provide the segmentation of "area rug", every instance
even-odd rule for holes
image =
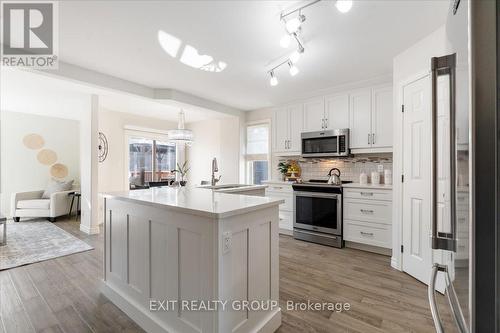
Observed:
[[[43,221],[34,221],[32,222],[12,222],[7,224],[7,245],[0,247],[0,270],[3,270],[55,258],[94,249],[91,246],[60,228],[49,222]]]

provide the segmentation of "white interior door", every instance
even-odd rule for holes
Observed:
[[[431,202],[431,152],[430,148],[431,142],[431,98],[430,94],[431,86],[430,77],[426,76],[403,87],[404,114],[403,131],[403,172],[404,176],[403,191],[403,221],[402,225],[404,250],[402,260],[403,271],[404,271],[426,284],[429,284],[432,262],[432,252],[430,242]]]

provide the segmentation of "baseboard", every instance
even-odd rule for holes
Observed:
[[[281,325],[281,308],[278,308],[272,312],[264,319],[263,324],[262,326],[257,328],[255,332],[264,333],[274,333]]]
[[[401,270],[399,266],[399,262],[398,261],[395,257],[391,257],[391,267],[398,270]]]
[[[81,231],[87,234],[91,235],[95,234],[99,234],[100,232],[99,226],[98,225],[96,226],[88,227],[88,226],[81,223],[80,226],[80,231]]]
[[[383,248],[381,247],[364,244],[349,241],[345,241],[345,247],[352,248],[375,253],[387,256],[391,256],[392,254],[392,249]]]
[[[286,229],[282,228],[279,228],[279,234],[290,235],[288,236],[293,236],[293,230]]]

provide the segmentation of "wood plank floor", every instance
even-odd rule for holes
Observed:
[[[283,312],[280,333],[307,332],[434,332],[426,295],[426,287],[409,276],[391,268],[388,257],[351,249],[337,249],[299,241],[287,236],[280,236],[280,302]],[[87,236],[79,231],[79,224],[71,221],[62,221],[55,224],[93,246],[94,250],[0,272],[0,333],[23,332],[144,332],[138,326],[99,292],[98,288],[102,273],[103,235]],[[350,310],[342,312],[328,311],[296,311],[287,309],[287,302],[344,302],[350,304]],[[438,300],[447,332],[455,332],[445,299],[441,295]]]

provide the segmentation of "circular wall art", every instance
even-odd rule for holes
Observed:
[[[39,151],[37,155],[37,159],[41,164],[46,165],[53,165],[57,160],[57,154],[53,150],[47,149],[43,149]]]
[[[37,150],[42,148],[44,146],[45,142],[43,138],[43,137],[38,134],[33,133],[26,135],[23,139],[23,144],[28,148],[33,150]]]
[[[50,169],[50,173],[53,177],[58,178],[65,178],[68,174],[68,169],[66,165],[58,163],[55,163]]]
[[[100,164],[106,160],[108,153],[108,142],[106,137],[104,133],[100,132],[99,133],[99,144],[98,148],[99,152],[98,156]]]

